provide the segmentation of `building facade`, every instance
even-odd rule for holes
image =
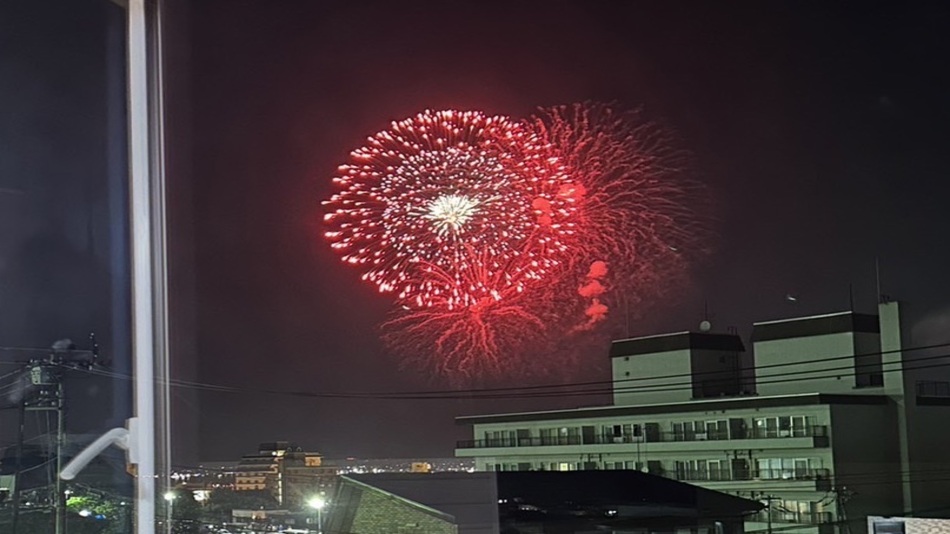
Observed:
[[[306,452],[292,442],[281,441],[261,444],[257,453],[243,456],[241,460],[233,469],[234,483],[233,487],[235,491],[266,491],[271,493],[280,505],[294,508],[301,507],[307,498],[331,486],[336,473],[335,468],[323,466],[322,457],[319,453]]]
[[[753,359],[747,353],[737,334],[683,333],[615,341],[611,348],[614,405],[583,409],[458,417],[458,423],[472,426],[475,439],[459,443],[455,454],[474,459],[479,471],[620,469],[637,469],[760,501],[769,505],[746,530],[768,529],[773,524],[795,532],[863,531],[867,515],[918,515],[942,508],[950,514],[950,462],[939,449],[950,441],[950,425],[939,423],[950,417],[950,373],[935,355],[914,348],[901,322],[898,302],[881,303],[878,316],[849,312],[753,324]]]

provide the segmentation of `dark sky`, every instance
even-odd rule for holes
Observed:
[[[875,302],[875,258],[879,256],[885,291],[911,303],[918,319],[937,317],[950,302],[950,252],[947,247],[950,158],[949,7],[933,2],[849,6],[799,2],[348,2],[203,0],[168,34],[190,52],[169,66],[169,76],[187,89],[176,103],[182,127],[170,150],[190,154],[188,194],[173,195],[171,213],[190,213],[192,228],[183,230],[192,252],[179,255],[175,268],[193,273],[193,289],[176,296],[194,336],[193,351],[175,355],[195,359],[194,376],[201,381],[240,386],[322,392],[415,390],[434,387],[418,372],[400,371],[378,342],[375,329],[391,304],[340,263],[319,235],[320,201],[330,193],[330,176],[352,148],[391,122],[427,108],[461,108],[522,117],[538,106],[589,100],[614,100],[665,122],[693,155],[697,175],[714,193],[719,219],[713,257],[701,267],[682,301],[660,305],[632,329],[640,335],[695,327],[706,298],[716,327],[735,326],[746,333],[751,321],[847,309],[851,283],[859,310]],[[331,456],[448,456],[467,430],[453,426],[454,415],[563,406],[604,401],[600,398],[526,402],[320,400],[250,394],[201,393],[180,416],[198,418],[201,459],[231,459],[266,440],[291,439]],[[606,347],[590,356],[592,374],[605,378]],[[800,297],[794,306],[784,299],[788,292]]]

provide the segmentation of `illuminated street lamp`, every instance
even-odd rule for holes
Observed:
[[[173,525],[173,512],[174,502],[177,498],[177,494],[172,491],[167,491],[162,495],[167,504],[167,520],[169,525]]]
[[[326,500],[321,496],[314,496],[307,501],[308,506],[316,510],[317,516],[317,530],[318,534],[322,534],[322,511],[326,504]]]

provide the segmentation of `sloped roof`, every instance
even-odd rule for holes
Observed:
[[[388,473],[347,475],[351,478],[455,517],[460,533],[485,532],[487,518],[499,519],[499,502],[518,502],[537,506],[551,511],[585,507],[610,507],[627,509],[627,516],[645,520],[678,517],[723,519],[740,517],[761,510],[764,506],[760,503],[666,478],[631,470],[608,471],[535,471],[456,473]]]
[[[556,506],[566,503],[571,503],[581,506],[649,506],[655,509],[690,509],[693,517],[736,517],[755,512],[763,508],[761,503],[663,477],[632,470],[584,470],[578,471],[525,471],[497,473],[499,499],[520,500],[537,505]]]

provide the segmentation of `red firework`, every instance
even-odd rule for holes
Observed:
[[[477,112],[427,111],[413,118],[393,123],[390,128],[369,138],[367,145],[351,153],[351,162],[340,167],[334,182],[341,190],[328,201],[325,222],[332,228],[325,233],[344,260],[364,271],[363,278],[375,284],[381,292],[395,294],[398,304],[413,309],[458,310],[510,299],[557,268],[573,234],[573,198],[561,193],[569,180],[557,160],[529,128],[503,117],[487,116]]]
[[[657,128],[641,123],[635,114],[613,112],[607,105],[580,104],[543,110],[537,117],[521,122],[476,112],[428,111],[397,123],[368,139],[367,145],[352,152],[350,162],[340,167],[334,182],[340,189],[327,203],[326,236],[345,262],[355,265],[381,292],[394,294],[398,306],[395,318],[385,325],[385,341],[409,363],[423,365],[458,383],[481,375],[518,375],[531,367],[525,362],[546,344],[555,344],[612,316],[610,308],[621,297],[636,305],[679,283],[686,272],[686,258],[700,235],[687,204],[694,192],[679,177],[682,159]]]
[[[573,262],[556,282],[576,288],[574,303],[583,310],[582,322],[575,324],[573,330],[584,330],[607,318],[610,304],[622,304],[625,309],[622,315],[638,315],[639,307],[684,286],[690,263],[707,252],[708,226],[702,215],[705,196],[702,186],[685,176],[687,157],[671,140],[666,131],[631,111],[616,112],[611,106],[600,103],[585,103],[542,109],[530,122],[535,130],[551,147],[565,166],[575,186],[580,189],[575,216],[578,237],[571,255]],[[562,310],[571,292],[560,285],[551,285]]]

